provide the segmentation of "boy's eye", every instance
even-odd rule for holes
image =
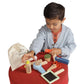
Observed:
[[[45,24],[49,25],[49,23],[47,23]]]
[[[52,25],[57,26],[57,24],[54,24]]]

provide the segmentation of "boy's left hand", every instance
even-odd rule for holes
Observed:
[[[57,48],[53,48],[50,50],[53,50],[49,53],[52,55],[56,55],[54,54],[59,55],[62,53],[61,50],[62,49]]]

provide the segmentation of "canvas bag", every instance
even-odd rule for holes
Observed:
[[[27,48],[19,43],[17,43],[13,45],[8,49],[8,54],[9,60],[11,67],[12,71],[13,71],[23,65],[25,64],[23,63],[22,62],[22,56],[27,53],[28,53],[28,52]]]

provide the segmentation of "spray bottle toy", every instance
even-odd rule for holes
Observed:
[[[26,73],[30,74],[32,71],[31,66],[31,62],[28,60],[26,60],[25,65]]]

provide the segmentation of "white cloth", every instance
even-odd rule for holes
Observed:
[[[22,56],[27,53],[28,53],[28,51],[26,47],[18,43],[17,43],[13,45],[9,48],[8,53],[8,55],[10,63],[12,70],[13,71],[23,65],[25,63],[22,63]]]

